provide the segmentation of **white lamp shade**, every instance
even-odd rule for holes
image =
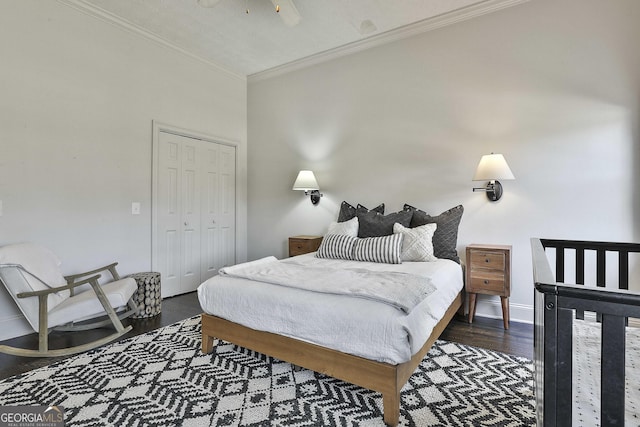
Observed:
[[[483,155],[478,165],[474,176],[472,180],[475,181],[510,180],[514,180],[515,178],[506,161],[502,154],[491,154],[489,155]]]
[[[297,177],[293,185],[293,190],[301,190],[306,191],[315,190],[319,190],[319,186],[313,172],[308,170],[303,170],[299,172]]]

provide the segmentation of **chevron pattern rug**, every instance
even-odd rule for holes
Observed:
[[[384,426],[382,418],[382,398],[380,394],[308,370],[298,369],[287,363],[223,342],[217,342],[213,354],[200,353],[200,317],[194,317],[164,328],[101,348],[0,382],[0,405],[58,405],[64,407],[66,426]],[[401,392],[401,426],[535,426],[532,361],[525,359],[445,341],[437,341]]]

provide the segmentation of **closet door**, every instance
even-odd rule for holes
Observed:
[[[200,269],[201,215],[201,172],[200,161],[203,141],[191,138],[180,137],[182,142],[182,182],[181,205],[182,209],[181,216],[181,278],[178,293],[186,293],[194,290],[201,284]]]
[[[218,221],[220,232],[220,256],[218,264],[219,268],[236,264],[235,256],[236,248],[235,244],[236,240],[236,234],[235,221],[236,213],[235,209],[236,203],[236,183],[235,179],[236,175],[236,148],[231,146],[226,146],[222,145],[220,148],[220,160],[221,182],[219,188],[219,196],[220,208],[218,216]]]
[[[167,297],[195,290],[202,282],[216,274],[220,267],[235,264],[235,173],[236,147],[160,131],[154,141],[154,165],[153,238],[152,269],[161,273],[162,287],[162,296]]]
[[[200,257],[200,192],[198,147],[202,141],[168,133],[160,132],[159,147],[157,190],[157,200],[155,204],[157,224],[156,239],[157,256],[155,269],[161,272],[163,297],[187,292],[196,288],[200,283],[199,261]]]
[[[218,273],[217,270],[225,266],[235,264],[235,187],[236,153],[235,147],[219,144],[205,143],[203,147],[203,191],[202,214],[202,252],[201,276],[202,282]]]

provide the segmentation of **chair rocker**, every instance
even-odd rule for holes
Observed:
[[[49,357],[70,355],[92,349],[115,340],[131,330],[132,326],[124,327],[121,320],[138,311],[131,297],[138,290],[135,280],[131,278],[121,279],[116,270],[117,262],[98,269],[63,277],[59,268],[61,263],[54,254],[44,247],[30,243],[22,243],[0,247],[0,280],[30,325],[39,335],[38,350],[20,348],[7,345],[0,345],[0,352],[19,356],[36,357]],[[108,336],[81,345],[59,349],[49,349],[48,335],[51,330],[74,331],[93,329],[110,325],[114,326],[116,332]],[[102,284],[98,282],[102,272],[109,272],[114,281]],[[94,320],[107,314],[107,320]]]

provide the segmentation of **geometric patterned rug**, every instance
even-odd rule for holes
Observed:
[[[334,379],[222,341],[216,341],[213,354],[201,354],[200,315],[166,327],[69,358],[58,363],[0,381],[0,405],[56,405],[64,407],[66,426],[383,426],[382,396],[378,393]],[[437,341],[401,391],[400,426],[535,426],[535,411],[533,389],[533,363],[527,359],[445,341]]]

